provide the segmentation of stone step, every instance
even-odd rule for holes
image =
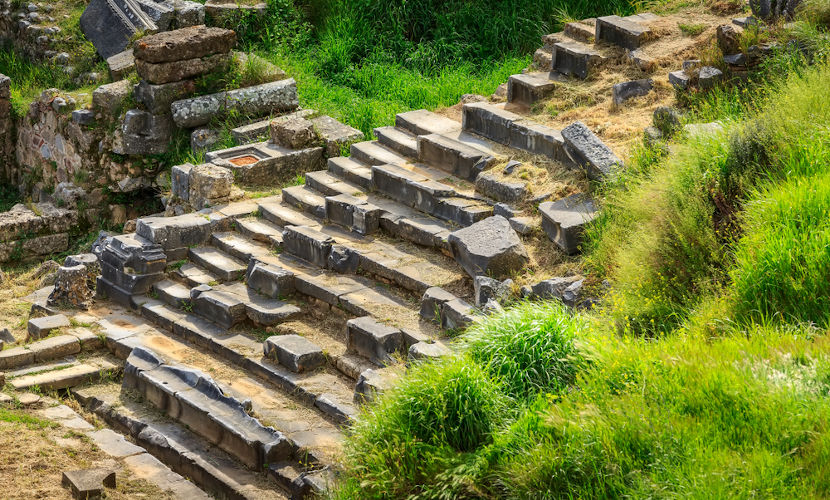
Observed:
[[[584,169],[591,180],[601,180],[612,174],[621,164],[620,160],[607,145],[606,145],[582,122],[577,121],[562,130],[561,134],[565,145],[565,150],[574,164]]]
[[[488,103],[471,103],[463,106],[462,111],[464,130],[468,132],[474,133],[498,143],[514,148],[545,156],[553,160],[562,162],[571,167],[570,158],[566,152],[563,138],[559,131],[525,118],[517,114]]]
[[[269,298],[261,295],[251,288],[241,283],[236,283],[232,285],[222,285],[221,291],[240,297],[245,306],[245,310],[248,317],[256,326],[261,327],[273,326],[297,317],[302,313],[301,309],[295,305],[273,298]]]
[[[77,328],[70,331],[66,334],[49,337],[45,339],[18,346],[8,348],[0,351],[0,371],[21,369],[26,366],[50,361],[85,352],[93,351],[104,346],[101,339],[89,330],[85,328]]]
[[[218,325],[223,328],[229,329],[247,319],[246,308],[246,304],[240,296],[230,293],[225,289],[218,285],[215,287],[205,287],[206,289],[195,295],[192,301],[194,312]]]
[[[355,413],[350,396],[352,388],[350,383],[336,375],[326,371],[322,371],[306,374],[295,374],[264,357],[262,343],[245,335],[230,332],[193,314],[177,311],[158,301],[146,300],[141,307],[141,315],[165,329],[170,330],[177,336],[202,349],[206,349],[248,373],[255,375],[269,383],[276,386],[287,395],[297,398],[309,408],[316,408],[334,422],[340,425],[348,423],[353,417]]]
[[[239,280],[244,274],[247,264],[229,255],[214,247],[195,247],[189,249],[188,256],[193,263],[207,270],[221,281],[225,282]]]
[[[576,22],[570,22],[565,24],[563,28],[563,34],[573,40],[587,44],[594,43],[596,20],[592,18]]]
[[[172,277],[180,281],[190,288],[196,287],[200,285],[210,285],[219,283],[219,278],[198,265],[189,262],[182,265],[171,273]]]
[[[597,216],[597,211],[592,200],[583,194],[575,194],[553,202],[545,202],[539,205],[539,211],[542,216],[542,226],[549,239],[555,243],[567,254],[574,254],[578,252],[583,240],[585,226],[591,222]]]
[[[374,133],[378,139],[378,142],[402,155],[412,158],[417,158],[417,137],[408,131],[396,127],[388,126],[374,129]]]
[[[153,285],[153,289],[158,299],[176,308],[182,308],[187,307],[191,304],[190,288],[172,280],[167,279],[162,281],[158,282]]]
[[[6,381],[13,388],[18,391],[30,390],[34,388],[47,391],[66,389],[83,384],[117,376],[122,369],[117,363],[105,357],[93,357],[80,362],[59,363],[51,365],[34,365],[26,372],[12,372],[6,374]]]
[[[294,456],[297,450],[295,444],[280,431],[264,425],[257,419],[250,416],[242,402],[237,398],[225,395],[225,389],[204,373],[174,362],[167,361],[151,350],[143,347],[135,347],[125,362],[123,388],[137,391],[148,402],[253,470],[259,470],[266,464],[285,460]]]
[[[328,170],[334,175],[351,183],[366,189],[372,189],[371,167],[365,164],[348,157],[336,157],[328,159]]]
[[[438,134],[431,134],[418,137],[418,157],[420,161],[445,171],[466,180],[474,180],[476,176],[494,161],[494,157],[488,153],[470,145],[447,136]]]
[[[554,91],[558,84],[556,80],[552,79],[549,71],[518,74],[510,76],[508,82],[508,95],[507,99],[509,103],[525,107],[529,107],[537,102],[550,96]]]
[[[360,196],[364,194],[361,188],[345,181],[341,178],[325,170],[319,171],[309,172],[305,174],[306,186],[326,196],[336,196],[341,194],[345,194],[355,196]]]
[[[262,243],[254,240],[250,237],[241,231],[239,232],[221,232],[213,233],[211,239],[211,243],[217,248],[243,262],[248,262],[252,258],[259,257],[270,254],[271,249]]]
[[[481,201],[458,195],[452,186],[428,179],[427,177],[395,165],[381,165],[373,167],[373,179],[376,189],[385,195],[396,201],[432,216],[462,225],[468,225],[487,216],[492,213],[492,207]],[[392,210],[391,214],[400,213]]]
[[[648,41],[652,34],[650,29],[632,20],[623,18],[619,16],[613,15],[596,18],[596,24],[595,39],[597,43],[607,43],[631,50],[636,49]]]
[[[595,69],[603,63],[605,58],[600,52],[591,46],[578,42],[559,42],[553,45],[553,71],[566,76],[573,76],[580,79],[585,79],[593,73]]]
[[[272,223],[265,218],[253,217],[236,220],[236,230],[241,234],[256,241],[276,247],[282,246],[282,227]]]
[[[202,489],[222,498],[276,500],[285,500],[289,498],[275,483],[256,471],[251,470],[201,436],[160,412],[146,401],[122,390],[120,384],[111,383],[102,385],[73,389],[72,394],[81,404],[112,428],[129,436],[152,455],[175,472],[187,478]]]
[[[306,185],[287,187],[282,190],[283,201],[287,205],[306,212],[321,219],[325,219],[326,215],[325,210],[325,198],[317,191]]]
[[[314,227],[321,225],[316,220],[311,218],[297,210],[280,202],[272,201],[259,203],[260,215],[267,221],[281,228],[289,225]]]
[[[455,121],[436,113],[421,109],[397,114],[395,126],[417,136],[433,134],[442,134],[454,132],[460,130],[460,124]]]
[[[408,163],[407,159],[396,152],[382,145],[377,141],[368,141],[351,145],[351,158],[370,166],[386,164],[403,164]]]

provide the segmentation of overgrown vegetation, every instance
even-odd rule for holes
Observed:
[[[704,498],[825,498],[830,492],[829,386],[830,358],[827,330],[830,325],[830,250],[830,103],[824,93],[830,77],[825,28],[815,25],[798,27],[814,49],[808,57],[782,50],[745,85],[721,88],[685,99],[688,121],[721,121],[723,131],[692,137],[676,136],[670,156],[644,146],[633,153],[625,174],[600,189],[604,215],[589,232],[589,268],[596,279],[607,279],[611,286],[599,310],[573,311],[558,305],[519,303],[473,327],[459,337],[457,354],[448,359],[414,366],[401,384],[368,408],[348,439],[346,476],[332,498]],[[406,424],[435,408],[466,407],[475,430],[463,429],[478,444],[471,448],[451,426],[431,434]],[[493,393],[487,405],[471,406],[485,390]]]

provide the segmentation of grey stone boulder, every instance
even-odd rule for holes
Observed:
[[[385,369],[368,369],[363,371],[359,376],[355,386],[354,401],[357,403],[365,403],[374,401],[377,397],[393,387],[398,381],[400,377],[398,372],[386,367]]]
[[[420,316],[426,320],[440,322],[442,307],[444,303],[458,298],[451,293],[439,287],[431,287],[426,290],[421,300]]]
[[[347,322],[347,350],[365,357],[378,364],[384,364],[392,361],[392,355],[401,351],[403,346],[403,335],[401,331],[394,327],[380,323],[370,316],[365,316],[352,319]]]
[[[721,81],[724,75],[721,70],[711,66],[705,66],[699,69],[698,84],[701,89],[712,89],[717,83]]]
[[[176,125],[182,128],[192,128],[209,123],[212,119],[223,117],[229,112],[236,112],[244,116],[259,116],[279,112],[295,110],[299,105],[296,82],[293,78],[289,78],[256,86],[176,101],[170,106]]]
[[[8,328],[2,328],[0,331],[0,342],[8,344],[14,344],[16,341],[15,337],[13,336]]]
[[[527,264],[528,254],[518,235],[510,225],[507,219],[501,216],[493,216],[451,233],[448,239],[453,255],[465,271],[473,277],[481,275],[485,275],[501,279],[519,271]]]
[[[198,154],[214,149],[222,140],[222,136],[219,130],[204,127],[196,129],[191,133],[190,142],[192,152]]]
[[[669,81],[675,88],[679,90],[683,90],[687,88],[691,83],[691,79],[684,71],[680,70],[678,71],[670,72],[668,76]]]
[[[651,92],[653,88],[653,81],[650,79],[640,79],[616,84],[612,87],[612,92],[613,102],[615,106],[620,106],[626,101],[632,98],[644,96]]]
[[[549,239],[555,243],[567,254],[577,253],[583,240],[585,226],[595,219],[597,211],[594,206],[593,200],[582,194],[575,194],[553,202],[546,202],[539,205],[539,210],[542,215],[542,226]]]
[[[476,309],[462,299],[457,298],[446,302],[441,306],[441,325],[444,330],[452,331],[464,329],[475,321]]]
[[[578,302],[585,279],[580,276],[572,276],[570,277],[557,277],[542,281],[529,287],[523,293],[524,298],[530,298],[547,300],[552,299],[557,299],[561,301],[567,306],[574,307]]]
[[[325,358],[320,347],[301,336],[292,334],[269,337],[264,344],[264,353],[266,357],[276,359],[279,363],[295,373],[301,373],[314,370],[325,364]]]
[[[716,30],[717,42],[719,47],[724,55],[736,54],[741,52],[741,35],[744,29],[734,24],[723,24],[718,26]]]
[[[236,43],[236,33],[232,30],[214,27],[198,26],[193,26],[171,31],[163,32],[143,37],[137,41],[134,47],[134,58],[153,63],[159,63],[179,61],[204,57],[215,54],[227,54]]]
[[[488,301],[493,300],[500,303],[506,301],[511,296],[513,281],[509,279],[501,281],[485,276],[476,276],[473,281],[474,285],[474,302],[477,307],[483,307]]]
[[[575,163],[585,169],[589,178],[593,180],[600,180],[613,173],[614,169],[619,167],[622,161],[582,122],[576,121],[561,131],[567,153]]]

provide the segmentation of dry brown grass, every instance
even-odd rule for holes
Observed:
[[[128,470],[120,468],[119,463],[101,451],[85,436],[39,419],[35,423],[29,424],[13,421],[18,419],[32,416],[28,410],[4,410],[0,417],[0,482],[3,486],[2,498],[9,500],[52,499],[72,499],[68,490],[61,486],[62,471],[96,467],[117,468],[117,489],[106,491],[106,499],[175,499],[171,495],[145,480],[132,478]]]
[[[26,324],[31,303],[24,299],[42,286],[42,276],[37,275],[41,264],[33,263],[24,267],[5,271],[5,279],[0,278],[0,329],[8,328],[18,341],[24,340],[27,334]]]

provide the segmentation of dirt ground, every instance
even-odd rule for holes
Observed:
[[[174,497],[145,480],[131,477],[129,471],[119,468],[118,462],[101,451],[86,436],[34,415],[34,410],[20,409],[11,409],[0,407],[0,482],[3,486],[0,498],[8,500],[55,499],[72,499],[69,490],[60,486],[63,471],[97,467],[112,468],[116,471],[116,489],[106,490],[106,498],[119,500],[134,499],[174,499]]]

